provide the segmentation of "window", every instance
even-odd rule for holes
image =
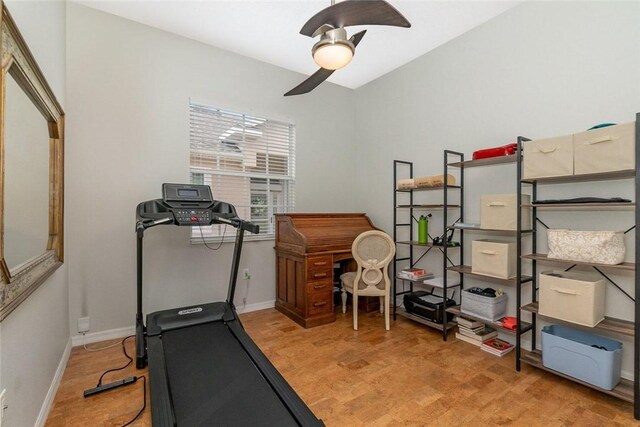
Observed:
[[[260,238],[273,238],[275,234],[274,214],[293,211],[295,190],[295,125],[245,114],[227,111],[190,102],[190,183],[210,185],[214,199],[233,204],[241,218],[260,225]],[[203,235],[207,239],[218,239],[223,237],[225,226],[217,225],[209,227],[192,227],[192,241],[201,241]],[[229,233],[227,237],[232,238],[235,233]]]

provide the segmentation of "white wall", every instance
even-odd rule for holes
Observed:
[[[297,211],[352,211],[358,208],[348,189],[355,180],[355,140],[353,91],[326,83],[308,96],[284,98],[283,93],[304,79],[301,75],[76,4],[70,3],[68,7],[68,56],[67,184],[67,236],[70,254],[70,329],[75,334],[77,317],[89,315],[93,332],[132,325],[134,320],[136,284],[134,218],[135,206],[141,201],[161,197],[160,191],[162,182],[189,182],[189,152],[188,103],[190,97],[210,102],[214,106],[295,123],[297,138]],[[148,231],[145,238],[145,311],[221,299],[226,296],[232,244],[224,244],[219,252],[211,252],[201,245],[189,245],[188,228],[165,227]],[[241,268],[251,268],[252,276],[247,304],[275,300],[274,241],[245,243]],[[240,279],[237,302],[240,306],[246,284]]]
[[[0,324],[2,343],[0,354],[0,388],[6,388],[8,409],[5,416],[6,426],[33,426],[69,339],[68,314],[68,263],[66,263]],[[6,4],[56,96],[64,108],[65,104],[65,36],[66,6],[64,2],[39,2],[8,0]]]
[[[474,150],[514,142],[518,134],[533,138],[566,134],[584,130],[598,123],[633,121],[640,107],[640,4],[636,2],[529,2],[512,9],[418,59],[356,91],[357,106],[358,156],[360,164],[368,165],[358,169],[359,209],[369,213],[374,222],[392,232],[393,180],[392,160],[396,159],[414,161],[416,176],[442,173],[443,149],[462,151],[468,160]],[[516,193],[515,166],[467,169],[465,196],[465,221],[479,220],[479,194]],[[632,210],[591,214],[571,212],[543,213],[545,220],[550,226],[583,229],[625,229],[634,222]],[[565,185],[542,189],[539,197],[591,195],[633,197],[633,186],[628,181],[577,185]],[[607,288],[607,311],[612,316],[633,319],[633,304],[612,287]],[[428,255],[427,267],[441,269],[441,255]],[[615,274],[627,290],[633,292],[632,276]],[[441,192],[427,192],[420,201],[441,201]],[[434,230],[442,232],[442,214],[435,212]],[[626,350],[624,368],[631,370],[632,352]],[[511,314],[515,315],[514,290],[509,288]],[[632,248],[634,233],[627,240],[627,246]],[[468,244],[465,263],[471,262]],[[481,235],[466,235],[468,241]],[[487,287],[491,283],[471,281]],[[632,249],[628,254],[629,261],[634,257]]]

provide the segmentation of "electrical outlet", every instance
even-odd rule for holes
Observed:
[[[81,317],[83,318],[78,318],[77,322],[78,332],[81,333],[85,333],[89,331],[90,329],[90,318],[88,317]]]
[[[6,410],[8,407],[6,403],[6,389],[3,389],[0,393],[0,425],[2,425],[4,420]]]
[[[244,268],[246,269],[243,269],[243,276],[245,280],[247,280],[251,279],[250,270],[248,268]]]

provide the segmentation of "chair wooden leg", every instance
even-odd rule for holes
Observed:
[[[380,304],[379,310],[382,315],[384,312],[384,298],[386,297],[380,296],[379,299],[379,306]]]
[[[353,308],[352,306],[353,316],[353,328],[354,330],[358,330],[358,298],[356,294],[353,294],[353,298],[352,302]]]
[[[389,313],[390,309],[389,304],[390,297],[388,293],[384,298],[385,310],[385,326],[386,330],[390,330],[390,317]]]
[[[345,314],[346,312],[347,294],[346,290],[345,289],[343,285],[341,294],[342,308],[342,313]]]

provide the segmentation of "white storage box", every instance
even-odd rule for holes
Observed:
[[[635,122],[623,124],[596,129],[580,133],[574,135],[574,167],[576,175],[593,173],[635,169]]]
[[[493,321],[501,319],[506,315],[507,307],[507,295],[505,294],[494,297],[489,297],[473,293],[466,290],[462,290],[461,295],[461,312],[485,320]]]
[[[518,207],[517,198],[517,194],[499,194],[495,195],[481,195],[480,224],[482,229],[509,230],[516,230],[517,226],[517,211]],[[531,229],[531,208],[522,208],[522,224],[523,230],[527,230]],[[522,204],[531,204],[531,197],[528,195],[522,195]]]
[[[613,265],[624,262],[626,249],[625,248],[623,232],[607,231],[581,231],[561,229],[548,229],[548,245],[549,249],[548,258],[593,263]]]
[[[508,279],[516,276],[516,242],[510,242],[491,240],[476,240],[472,241],[472,254],[471,265],[472,273],[494,277]]]
[[[595,326],[605,318],[605,283],[603,279],[595,275],[573,272],[553,271],[540,273],[539,278],[539,314],[569,322],[591,327]]]
[[[572,175],[574,172],[574,148],[572,135],[529,141],[523,143],[523,164],[524,162],[523,177],[526,179]]]

